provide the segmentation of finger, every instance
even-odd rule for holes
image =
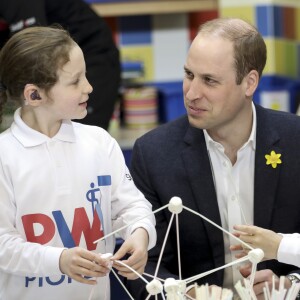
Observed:
[[[233,228],[238,231],[242,234],[254,235],[256,231],[256,226],[248,225],[234,225]]]
[[[240,272],[243,277],[246,278],[251,274],[252,266],[252,264],[248,263],[250,264],[245,263],[247,264],[242,265],[239,269]]]
[[[86,268],[78,266],[72,270],[72,271],[74,275],[78,275],[88,277],[102,277],[108,274],[110,270],[104,267],[98,266],[95,263],[95,270],[86,269]]]
[[[254,283],[255,285],[260,283],[265,284],[265,282],[270,285],[272,285],[274,273],[269,269],[265,269],[263,270],[257,271],[255,276]],[[276,274],[275,276],[275,280],[278,280]]]
[[[97,277],[97,273],[100,273],[100,276],[104,276],[101,274],[107,274],[110,270],[110,266],[108,261],[106,260],[101,259],[97,259],[97,261],[90,261],[85,259],[82,259],[78,260],[78,267],[82,269],[80,270],[82,271],[76,272],[85,276],[94,276],[90,274],[96,274]]]
[[[230,248],[231,251],[239,251],[243,250],[243,246],[241,244],[237,244],[235,245],[231,245]]]
[[[251,249],[249,246],[248,248],[244,245],[241,244],[237,245],[231,245],[230,248],[231,251],[239,251],[239,253],[236,253],[235,256],[240,258],[245,256],[248,255],[248,254]]]
[[[144,270],[145,263],[144,265],[144,263],[142,264],[136,264],[132,266],[128,266],[131,268],[123,267],[125,266],[121,267],[123,266],[119,267],[116,267],[117,270],[122,273],[128,273],[132,272],[131,269],[135,270],[136,271],[141,274]]]
[[[141,262],[142,262],[146,260],[146,256],[140,253],[139,254],[137,253],[133,253],[133,254],[129,256],[126,260],[123,260],[123,262],[132,267]]]
[[[113,267],[118,271],[118,274],[122,276],[127,278],[128,279],[136,279],[140,276],[138,274],[141,274],[143,273],[144,269],[145,268],[131,268],[131,269],[124,267],[119,267],[118,263],[117,265]],[[139,273],[137,274],[136,274],[136,272]],[[131,270],[133,269],[134,271]]]
[[[232,234],[237,237],[241,236],[240,235],[240,233],[238,232],[233,232]]]
[[[93,278],[98,277],[100,277],[100,273],[96,273],[90,272],[84,269],[80,269],[80,268],[78,269],[79,273],[69,272],[67,275],[73,279],[79,282],[86,284],[93,285],[97,283],[97,281]],[[102,274],[101,277],[105,276],[107,274]]]
[[[266,285],[265,286],[265,282],[260,282],[253,285],[253,290],[255,294],[255,295],[260,296],[264,295],[263,290],[264,289]]]
[[[128,261],[122,261],[121,260],[122,264],[117,261],[113,265],[115,269],[116,269],[120,272],[124,273],[133,272],[128,268],[130,267],[131,268],[135,270],[141,269],[145,264],[146,263],[138,262],[137,262],[133,264],[129,264]],[[130,266],[128,267],[126,266]]]
[[[257,300],[265,300],[265,298],[264,294],[261,294],[256,296],[257,298]]]
[[[85,276],[90,276],[92,277],[97,276],[95,277],[103,276],[109,272],[110,270],[107,266],[108,261],[101,259],[100,259],[95,255],[83,255],[83,257],[77,256],[73,257],[69,266],[69,270],[74,274],[79,274]],[[89,259],[93,259],[93,261],[87,260]],[[105,264],[103,265],[100,264]]]
[[[77,270],[80,268],[87,270],[89,270],[99,272],[107,272],[108,270],[107,265],[107,261],[104,260],[98,257],[100,256],[96,254],[83,249],[78,249],[74,250],[74,255],[71,259],[68,268],[69,269],[74,273],[79,274],[83,274]],[[83,275],[87,275],[85,271]]]
[[[93,260],[92,261],[96,263],[96,264],[107,268],[110,269],[112,263],[111,259],[111,255],[107,256],[104,254],[96,254],[93,258]]]
[[[251,235],[245,234],[247,235],[241,235],[240,238],[242,241],[248,244],[252,244],[254,239],[254,237],[255,236]]]
[[[119,261],[115,261],[114,268],[118,270],[118,274],[129,279],[135,279],[139,277],[135,272],[141,274],[145,271],[144,270],[146,264],[146,260],[142,261],[140,261],[130,266],[124,261],[121,262],[122,264],[124,263],[127,265],[126,266],[122,266]],[[128,266],[131,268],[125,267],[127,266]],[[133,269],[134,271],[131,270]]]
[[[76,275],[76,274],[72,276],[73,279],[81,283],[91,285],[96,285],[97,283],[97,281],[93,279],[87,279],[81,276],[82,275]]]
[[[134,272],[128,269],[124,271],[118,271],[118,274],[131,280],[136,279],[140,277],[144,270],[145,269],[132,269],[136,271]]]
[[[135,280],[140,277],[135,273],[131,272],[132,273],[128,273],[118,272],[118,274],[122,276],[127,278],[129,280]]]
[[[127,242],[124,242],[123,244],[117,252],[113,255],[111,259],[114,260],[119,260],[121,259],[129,253],[130,253],[130,249],[128,249],[125,243]]]
[[[132,268],[136,270],[141,269],[143,269],[146,264],[147,260],[147,255],[141,255],[143,256],[136,255],[131,255],[127,260],[121,261]]]
[[[248,251],[244,251],[240,252],[236,254],[235,253],[235,258],[239,258],[237,259],[244,257],[248,255]]]

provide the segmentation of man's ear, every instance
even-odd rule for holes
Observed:
[[[252,70],[247,74],[245,79],[246,81],[246,86],[245,95],[248,97],[252,97],[258,85],[259,81],[259,75],[257,71],[256,70]]]
[[[24,88],[24,99],[27,105],[35,106],[39,106],[40,102],[41,99],[42,101],[42,98],[40,94],[40,88],[33,84],[26,84]]]

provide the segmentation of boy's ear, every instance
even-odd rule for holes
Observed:
[[[38,106],[40,101],[37,100],[42,100],[42,98],[40,94],[40,90],[36,85],[32,84],[26,84],[24,90],[24,95],[25,101],[27,105]]]
[[[245,93],[247,97],[252,97],[258,85],[259,81],[259,75],[257,71],[255,70],[251,70],[246,77],[246,89]]]

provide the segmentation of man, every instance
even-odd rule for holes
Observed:
[[[252,224],[280,232],[300,232],[300,186],[298,182],[300,175],[300,118],[291,114],[269,110],[253,104],[252,97],[257,87],[266,62],[266,46],[261,36],[253,26],[239,19],[216,19],[202,25],[189,50],[184,68],[185,76],[183,81],[184,103],[187,111],[187,115],[156,129],[137,140],[133,150],[131,166],[131,173],[137,186],[152,204],[154,210],[168,204],[172,196],[179,196],[185,206],[198,212],[224,228],[232,232],[234,224]],[[238,243],[207,222],[185,210],[179,215],[181,272],[184,279],[221,266],[234,260],[238,252],[230,250],[230,245]],[[157,277],[163,278],[178,278],[179,272],[176,242],[176,227],[172,225]],[[284,276],[296,268],[273,261],[260,262],[254,283],[254,290],[258,297],[262,297],[264,282],[271,282],[273,273]],[[198,281],[198,285],[206,283],[232,288],[236,282],[244,276],[249,276],[251,270],[248,266],[240,270],[235,266],[206,276]],[[156,215],[157,220],[158,244],[150,253],[146,273],[154,274],[171,214],[168,210],[164,210]],[[144,299],[147,294],[144,282],[137,281],[128,283],[135,299]],[[275,154],[281,154],[281,163],[276,164],[275,168],[268,164],[265,155],[271,155],[272,150]],[[290,281],[286,279],[286,287],[290,287]],[[193,296],[193,288],[189,293]]]
[[[92,10],[87,3],[81,0],[1,0],[0,5],[0,19],[4,20],[8,26],[6,31],[3,23],[0,27],[0,49],[9,36],[22,29],[31,26],[59,24],[69,31],[71,35],[81,48],[84,54],[87,67],[87,77],[93,88],[93,93],[90,95],[88,103],[88,115],[81,122],[86,124],[99,126],[107,129],[113,112],[115,103],[118,98],[118,91],[120,83],[120,65],[119,52],[114,43],[111,32],[105,21]]]

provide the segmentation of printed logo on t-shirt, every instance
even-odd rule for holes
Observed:
[[[111,176],[107,175],[102,176],[97,176],[96,184],[92,181],[86,195],[86,201],[90,201],[93,219],[91,223],[90,221],[85,207],[80,207],[75,209],[73,218],[72,229],[68,225],[61,210],[52,211],[52,215],[48,215],[41,213],[30,214],[22,216],[23,225],[27,241],[34,243],[45,244],[49,243],[53,238],[57,230],[62,242],[63,246],[67,248],[71,248],[79,246],[81,238],[84,237],[86,244],[86,248],[89,250],[95,250],[98,245],[93,243],[104,236],[104,224],[103,215],[101,207],[102,198],[101,187],[111,185]],[[57,280],[52,280],[48,277],[25,277],[25,286],[27,287],[34,282],[40,287],[45,284],[58,285],[65,281],[65,277],[64,275]],[[69,284],[72,280],[70,278],[66,277]]]
[[[127,175],[125,175],[128,180],[131,181],[132,179],[132,178],[131,174],[127,173],[125,174]]]

